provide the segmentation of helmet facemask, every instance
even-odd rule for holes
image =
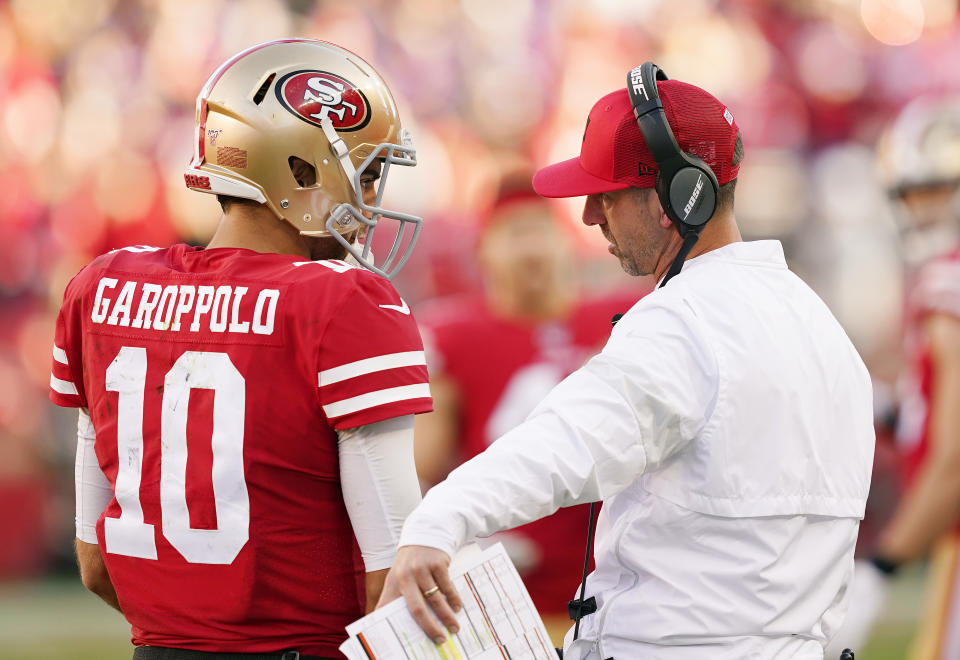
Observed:
[[[408,213],[384,208],[382,200],[391,165],[410,167],[417,166],[416,152],[408,131],[400,129],[401,144],[381,143],[374,148],[358,168],[354,168],[350,157],[342,140],[337,136],[330,120],[326,119],[321,122],[323,130],[331,145],[331,150],[338,159],[344,174],[352,184],[355,199],[353,204],[341,203],[332,209],[325,223],[326,234],[334,238],[349,254],[360,265],[388,279],[392,279],[408,260],[422,227],[422,218]],[[376,266],[371,249],[374,234],[384,218],[399,222],[390,250],[380,265]],[[365,203],[361,178],[366,170],[378,159],[382,162],[375,198],[372,206]],[[349,235],[358,226],[366,227],[362,243],[349,241],[345,235]],[[305,235],[318,235],[322,232],[300,231]],[[413,227],[407,232],[408,224]]]
[[[953,248],[960,239],[960,97],[921,97],[908,104],[885,131],[877,146],[878,172],[891,198],[903,256],[908,266],[916,266]]]
[[[903,258],[908,267],[916,267],[954,248],[960,241],[960,181],[946,181],[919,186],[907,187],[892,194],[894,218],[900,238],[899,246]]]

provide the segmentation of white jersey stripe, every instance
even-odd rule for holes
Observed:
[[[328,385],[371,373],[402,367],[417,366],[426,366],[425,351],[411,351],[388,354],[356,361],[322,371],[318,373],[318,385],[322,387]]]
[[[73,383],[69,381],[60,379],[51,374],[50,383],[50,387],[55,391],[61,394],[68,395],[78,395],[78,391]]]
[[[417,384],[400,386],[371,392],[334,402],[322,407],[328,418],[335,418],[377,406],[406,400],[431,397],[428,383],[419,383]]]
[[[338,273],[343,273],[358,267],[338,260],[319,260],[317,261],[294,262],[293,265],[298,267],[313,264],[324,266]]]
[[[68,361],[67,355],[64,350],[55,345],[53,347],[53,356],[56,361],[62,364],[67,365]]]

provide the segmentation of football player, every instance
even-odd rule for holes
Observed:
[[[374,606],[393,557],[402,521],[420,499],[413,457],[413,415],[432,409],[420,335],[409,309],[388,280],[403,263],[420,227],[420,218],[382,207],[383,185],[391,165],[415,165],[415,153],[401,125],[392,95],[378,73],[357,55],[324,41],[293,39],[255,45],[222,64],[209,79],[198,96],[195,153],[185,175],[188,188],[218,196],[224,214],[207,248],[136,246],[112,251],[89,263],[68,285],[56,327],[50,397],[59,405],[79,408],[77,463],[77,553],[84,584],[127,616],[137,660],[202,658],[208,653],[249,653],[251,658],[336,658],[346,625]],[[392,223],[397,233],[392,251],[377,265],[363,239]]]
[[[872,564],[858,563],[852,611],[875,612],[886,586],[883,577],[893,575],[900,565],[931,553],[927,607],[910,653],[911,660],[944,660],[960,658],[960,582],[957,578],[960,561],[960,439],[960,299],[960,99],[920,99],[908,105],[895,120],[879,145],[880,164],[903,231],[902,245],[907,282],[904,310],[904,347],[905,369],[898,385],[899,408],[897,438],[902,455],[904,494],[889,524],[880,532]],[[854,614],[839,636],[849,635],[848,626],[869,624]]]
[[[580,299],[574,280],[572,236],[552,213],[548,202],[534,193],[526,177],[524,187],[508,178],[494,208],[481,222],[477,254],[484,282],[483,296],[441,299],[419,309],[430,366],[435,412],[416,418],[416,458],[419,477],[430,486],[443,480],[452,467],[482,452],[497,438],[521,423],[552,388],[599,350],[611,331],[611,315],[628,310],[638,298],[635,292],[593,300]],[[505,544],[556,644],[570,625],[566,606],[582,573],[589,506],[563,508],[553,515],[492,537]]]

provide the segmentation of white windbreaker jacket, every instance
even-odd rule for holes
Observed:
[[[467,541],[550,514],[559,507],[603,499],[595,549],[596,569],[589,577],[586,593],[597,597],[598,611],[582,620],[579,641],[566,637],[568,659],[666,660],[822,659],[822,647],[841,623],[853,567],[853,550],[868,491],[874,446],[871,384],[866,368],[840,325],[815,293],[787,268],[779,241],[738,242],[690,259],[672,282],[642,299],[619,321],[603,351],[555,388],[523,423],[434,487],[406,522],[399,545],[426,545],[452,553]],[[579,576],[570,575],[570,594],[574,597]]]

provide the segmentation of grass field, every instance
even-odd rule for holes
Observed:
[[[133,651],[129,641],[129,628],[121,615],[102,603],[80,585],[79,579],[61,579],[0,586],[0,657],[4,660],[129,660]],[[884,617],[867,647],[857,652],[857,660],[903,660],[912,629],[919,615],[922,584],[922,570],[914,569],[898,580],[892,591]]]

